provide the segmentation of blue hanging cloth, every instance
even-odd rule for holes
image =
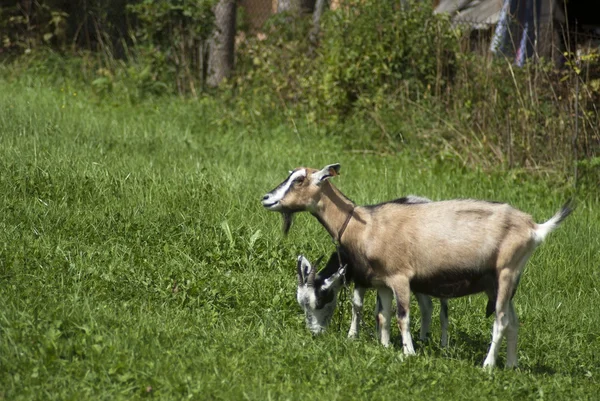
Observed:
[[[532,58],[535,54],[535,48],[536,40],[539,35],[539,25],[541,4],[541,0],[504,0],[500,14],[492,40],[490,49],[493,54],[503,56],[513,60],[517,66],[523,66],[528,59]]]

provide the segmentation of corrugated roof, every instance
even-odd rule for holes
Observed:
[[[489,0],[487,1],[482,1],[472,2],[470,7],[456,13],[453,18],[453,21],[459,23],[463,22],[471,24],[475,29],[483,29],[487,28],[491,25],[495,25],[498,21],[502,6],[502,1],[494,0]]]
[[[446,13],[453,14],[466,7],[473,0],[441,0],[433,12],[438,13]]]
[[[452,17],[452,21],[457,24],[467,24],[476,29],[485,29],[497,23],[500,15],[503,4],[503,0],[440,0],[440,2],[433,12],[438,13],[449,13]],[[542,0],[540,12],[540,22],[548,22],[553,17],[558,20],[564,20],[560,8],[555,6],[557,0]]]

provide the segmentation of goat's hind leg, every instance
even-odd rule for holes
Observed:
[[[509,268],[505,268],[499,272],[498,283],[498,293],[496,301],[496,315],[493,326],[492,335],[492,341],[487,355],[483,365],[484,368],[494,368],[496,360],[503,337],[507,334],[508,351],[507,360],[507,365],[516,366],[516,356],[517,326],[518,322],[511,300],[518,280],[516,276],[518,273]]]
[[[520,260],[515,271],[512,290],[510,294],[510,299],[508,303],[509,323],[506,334],[507,342],[507,351],[506,368],[516,368],[518,363],[517,346],[519,324],[519,320],[514,307],[512,300],[517,288],[522,272],[534,249],[529,249]]]
[[[517,346],[518,330],[519,320],[513,305],[512,300],[510,300],[508,309],[509,313],[509,324],[506,331],[507,351],[506,368],[517,368]]]
[[[507,308],[508,320],[508,325],[506,329],[507,351],[506,364],[506,368],[516,368],[518,363],[517,346],[519,324],[519,320],[514,307],[512,300],[517,288],[521,274],[534,249],[528,249],[520,259],[515,270],[510,277],[512,279]]]

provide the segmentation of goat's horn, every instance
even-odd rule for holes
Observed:
[[[309,287],[313,287],[314,288],[316,272],[316,268],[312,267],[308,275],[307,281],[306,285]]]

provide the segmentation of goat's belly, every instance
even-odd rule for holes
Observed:
[[[410,285],[412,291],[421,293],[438,298],[454,298],[482,292],[488,290],[492,290],[495,285],[495,275],[493,271],[487,270],[473,270],[465,272],[443,272],[425,277],[416,277],[411,280]]]
[[[372,269],[351,269],[347,278],[352,281],[358,286],[364,288],[371,288],[383,285],[385,285],[384,281],[378,278],[375,274]]]

